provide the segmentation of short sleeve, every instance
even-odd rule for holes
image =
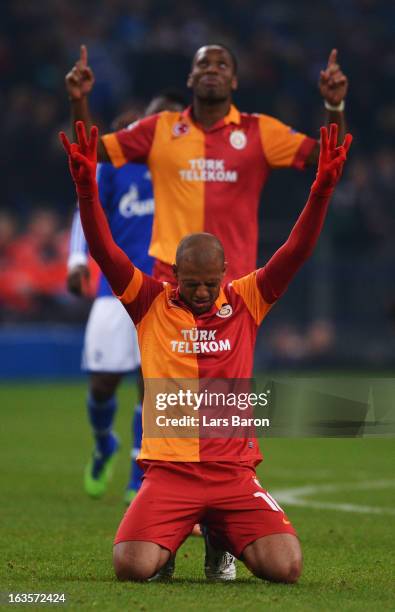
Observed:
[[[253,272],[239,279],[232,281],[231,286],[236,293],[242,297],[250,313],[258,326],[265,317],[271,308],[272,304],[268,304],[264,299],[257,285],[257,271]]]
[[[141,321],[155,299],[164,289],[164,284],[143,273],[140,269],[134,267],[134,273],[128,285],[122,295],[117,296],[136,325]]]
[[[111,134],[105,135],[101,138],[112,163],[116,167],[120,167],[128,162],[145,163],[149,155],[151,148],[159,115],[157,114],[135,122],[126,128]]]
[[[266,115],[259,115],[259,127],[262,145],[265,156],[271,168],[275,168],[294,167],[298,169],[303,169],[311,152],[317,144],[317,141],[295,130],[289,126],[274,118]]]

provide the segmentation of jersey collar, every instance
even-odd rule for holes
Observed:
[[[231,124],[240,125],[241,118],[240,117],[240,113],[237,108],[233,105],[232,104],[228,113],[225,117],[223,122],[227,125]]]
[[[236,107],[232,104],[230,107],[229,111],[225,117],[221,119],[217,122],[209,129],[204,131],[210,132],[222,127],[226,125],[230,125],[232,124],[236,125],[240,125],[241,120],[240,113]],[[192,114],[192,104],[182,111],[181,116],[186,120],[197,125],[201,129],[202,129],[200,125],[194,121]]]

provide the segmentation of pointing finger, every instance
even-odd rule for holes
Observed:
[[[337,62],[337,49],[332,49],[329,56],[328,61],[328,67],[332,64],[338,63]]]
[[[86,67],[88,63],[88,53],[86,45],[82,44],[80,47],[80,61],[83,67]]]

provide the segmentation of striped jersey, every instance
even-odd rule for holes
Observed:
[[[167,111],[145,118],[118,132],[103,136],[103,141],[112,162],[117,168],[130,161],[146,162],[150,169],[154,186],[155,212],[152,237],[149,253],[154,257],[168,264],[174,263],[176,248],[181,239],[187,234],[205,231],[216,235],[221,241],[226,252],[233,255],[228,263],[226,280],[243,276],[256,268],[258,237],[257,215],[261,191],[272,169],[286,167],[303,168],[310,153],[316,145],[316,141],[294,130],[276,119],[266,115],[241,113],[232,105],[229,113],[209,129],[204,129],[193,121],[191,107],[180,113]]]
[[[195,429],[196,435],[173,437],[150,436],[150,424],[157,413],[152,398],[152,389],[165,390],[167,383],[184,380],[197,390],[202,379],[250,379],[252,375],[254,346],[258,327],[271,307],[264,299],[259,288],[260,271],[254,272],[223,287],[215,303],[209,311],[200,315],[195,315],[180,298],[177,289],[153,279],[135,268],[132,278],[120,299],[136,326],[140,348],[142,372],[145,383],[143,415],[144,432],[140,459],[171,461],[248,461],[256,464],[262,458],[255,438],[227,437],[204,439],[199,434],[199,428]]]

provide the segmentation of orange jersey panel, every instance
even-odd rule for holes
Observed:
[[[152,174],[155,205],[155,210],[150,251],[150,255],[162,261],[169,263],[174,263],[175,253],[176,248],[181,239],[187,234],[204,231],[204,183],[200,180],[187,180],[183,177],[189,174],[193,176],[195,172],[194,168],[205,155],[205,142],[203,132],[191,122],[179,122],[179,113],[164,112],[160,116],[157,123],[154,137],[148,160],[148,165]]]
[[[197,394],[208,381],[223,380],[247,380],[252,377],[253,355],[258,325],[270,309],[260,293],[255,272],[224,287],[210,311],[198,316],[194,315],[180,299],[178,292],[165,283],[161,283],[135,269],[132,280],[120,298],[137,327],[145,389],[143,412],[143,443],[140,459],[175,461],[260,461],[259,447],[254,439],[227,437],[203,439],[198,425],[191,424],[185,437],[180,429],[180,437],[162,437],[156,423],[157,416],[164,418],[170,413],[156,404],[158,395],[173,394],[183,388]],[[181,416],[190,418],[199,416],[193,407],[176,404],[176,409]]]

